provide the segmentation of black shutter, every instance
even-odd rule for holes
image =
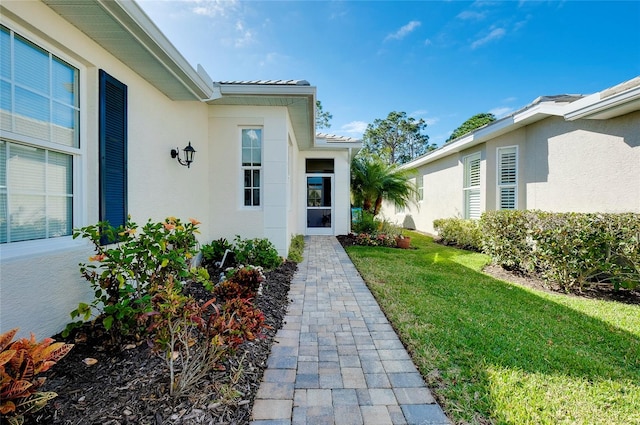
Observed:
[[[127,218],[127,86],[100,69],[99,129],[100,133],[100,147],[99,151],[100,159],[99,181],[100,187],[100,221],[107,221],[114,227],[126,224]]]

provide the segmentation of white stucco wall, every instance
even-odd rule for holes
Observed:
[[[211,207],[209,218],[213,227],[213,239],[224,238],[232,242],[237,234],[244,238],[268,238],[276,247],[281,255],[286,255],[289,242],[287,217],[289,196],[288,169],[289,140],[293,138],[289,133],[288,115],[286,107],[270,107],[209,105],[209,161],[210,171],[207,184],[211,187]],[[241,128],[263,128],[263,153],[261,206],[248,208],[243,205],[243,183],[241,167]]]
[[[207,220],[209,192],[203,185],[207,180],[207,107],[199,102],[173,102],[47,7],[39,2],[3,2],[2,23],[80,69],[81,154],[76,161],[77,180],[74,195],[78,200],[77,212],[74,216],[74,228],[96,223],[98,218],[98,70],[102,69],[128,86],[128,208],[133,220],[142,225],[150,218],[158,221],[172,214],[185,220],[192,216],[203,222],[201,227],[203,240],[211,237],[211,228]],[[32,331],[39,337],[49,336],[61,330],[70,319],[69,313],[81,301],[88,301],[91,296],[88,285],[79,275],[78,262],[85,262],[92,253],[86,244],[67,238],[2,245],[0,255],[0,332],[19,326],[23,336]],[[197,151],[196,160],[190,169],[180,166],[168,155],[171,148],[183,148],[189,140]]]

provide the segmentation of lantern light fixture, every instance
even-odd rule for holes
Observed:
[[[196,151],[191,145],[190,141],[187,146],[183,149],[184,159],[180,159],[179,149],[177,148],[171,150],[171,157],[177,159],[178,163],[189,168],[194,159],[194,155]]]

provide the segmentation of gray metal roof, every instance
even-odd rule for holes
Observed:
[[[232,81],[226,81],[214,82],[214,84],[229,85],[277,85],[310,86],[309,82],[305,80],[248,80],[250,81],[242,80],[236,80]]]

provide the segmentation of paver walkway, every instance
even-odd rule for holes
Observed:
[[[435,401],[405,349],[346,253],[335,237],[323,236],[306,237],[304,259],[294,276],[289,294],[292,300],[283,327],[276,335],[261,385],[257,394],[252,413],[252,425],[350,425],[447,424],[451,423]]]

